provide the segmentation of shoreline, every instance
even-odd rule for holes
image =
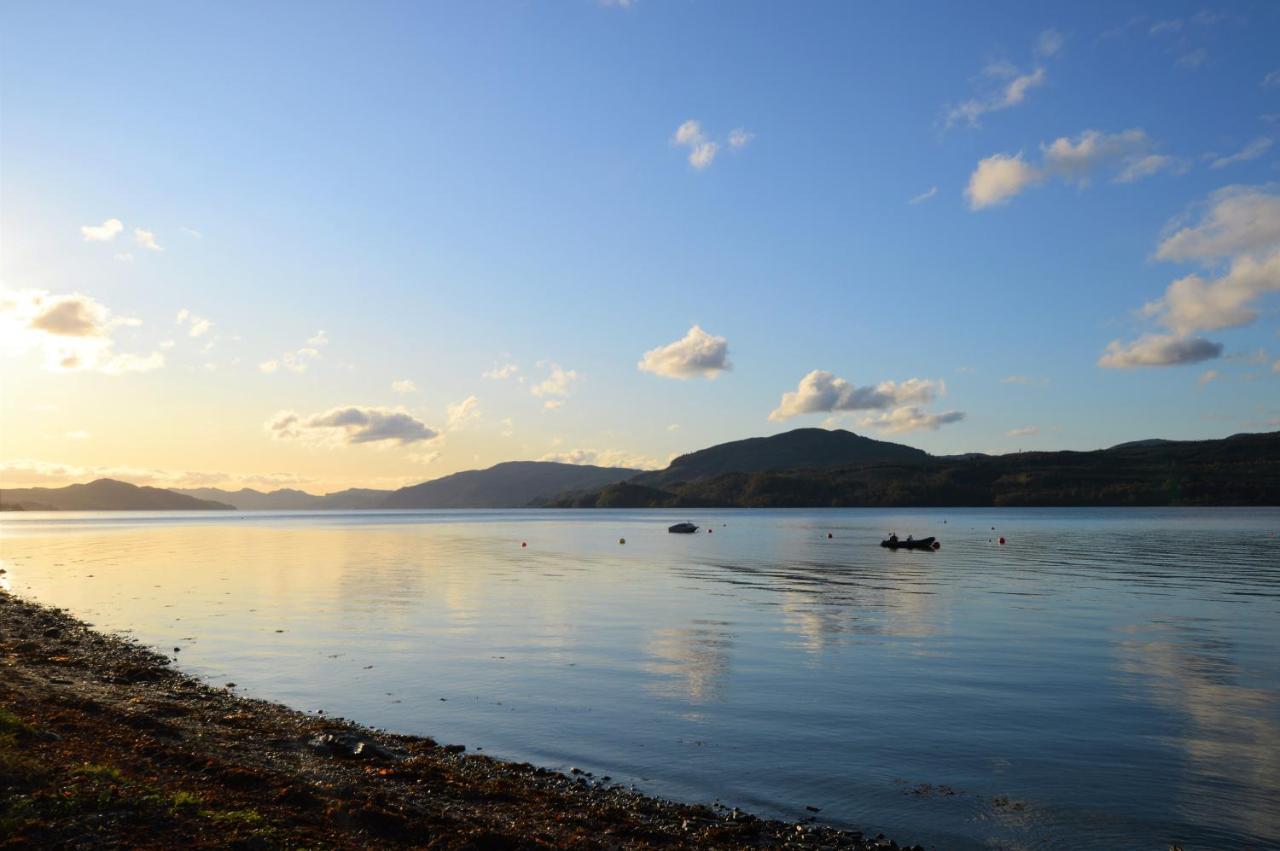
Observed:
[[[674,802],[642,794],[585,774],[568,774],[479,755],[423,737],[385,733],[348,720],[311,714],[209,685],[174,668],[169,658],[128,639],[98,632],[69,614],[0,590],[0,847],[367,847],[371,845],[449,849],[602,848],[774,848],[899,849],[897,842],[815,824],[760,819],[735,809]]]

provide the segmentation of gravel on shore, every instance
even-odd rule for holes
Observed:
[[[741,811],[665,801],[595,780],[473,754],[420,737],[395,735],[235,694],[174,670],[168,658],[127,639],[98,633],[69,614],[0,591],[0,847],[83,848],[332,848],[415,847],[447,849],[604,848],[764,848],[897,849],[897,843],[806,822],[792,823],[757,818]]]

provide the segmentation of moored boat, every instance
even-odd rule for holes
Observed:
[[[940,544],[934,536],[920,539],[901,539],[891,538],[881,542],[881,546],[892,549],[912,549],[931,550],[940,548]]]
[[[696,532],[698,528],[696,525],[688,522],[682,522],[673,525],[668,528],[669,533],[676,533],[687,534]]]

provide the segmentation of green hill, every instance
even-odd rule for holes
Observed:
[[[809,468],[822,468],[879,462],[919,462],[931,457],[922,450],[899,444],[871,439],[847,431],[816,428],[803,428],[768,437],[750,438],[717,445],[677,457],[666,469],[640,474],[629,481],[635,484],[658,488],[678,482],[687,482],[724,473],[746,473]]]
[[[659,487],[637,487],[640,478],[590,494],[565,495],[545,504],[555,507],[657,507],[690,506],[735,507],[1083,506],[1280,505],[1280,432],[1236,435],[1222,440],[1142,442],[1091,452],[1037,452],[954,460],[927,457],[915,462],[848,465],[833,468],[727,473]]]
[[[395,509],[492,508],[509,508],[524,507],[537,500],[580,491],[593,491],[606,485],[630,478],[639,471],[627,468],[611,468],[550,462],[503,462],[485,470],[464,471],[391,492],[378,507]]]

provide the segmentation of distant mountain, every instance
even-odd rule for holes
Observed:
[[[1176,442],[1171,440],[1154,438],[1152,439],[1136,440],[1117,444],[1109,448],[1111,450],[1118,450],[1155,447],[1170,444]]]
[[[663,507],[1052,506],[1280,505],[1280,431],[1204,441],[1141,441],[1092,452],[1032,452],[958,460],[927,457],[923,460],[766,472],[734,472],[656,487],[638,485],[641,477],[588,494],[567,494],[543,503],[551,507]]]
[[[202,499],[213,500],[229,504],[240,510],[345,510],[377,508],[392,491],[369,489],[350,489],[323,495],[316,495],[293,489],[280,489],[268,492],[245,488],[235,491],[207,487],[191,489],[174,489],[175,492]]]
[[[594,490],[632,477],[639,471],[627,468],[611,468],[550,462],[503,462],[485,470],[465,471],[394,491],[381,502],[378,507],[392,509],[496,508],[525,507],[535,500],[552,498],[560,494]]]
[[[876,440],[838,429],[803,428],[768,437],[751,438],[717,445],[678,457],[664,470],[644,473],[629,480],[633,484],[657,488],[676,482],[687,482],[724,473],[745,473],[812,468],[821,468],[881,462],[920,462],[932,457],[922,450],[894,443]]]
[[[173,491],[152,487],[142,487],[110,479],[100,479],[92,482],[57,488],[0,489],[0,508],[6,509],[49,510],[231,510],[233,506],[225,503],[200,499]]]

